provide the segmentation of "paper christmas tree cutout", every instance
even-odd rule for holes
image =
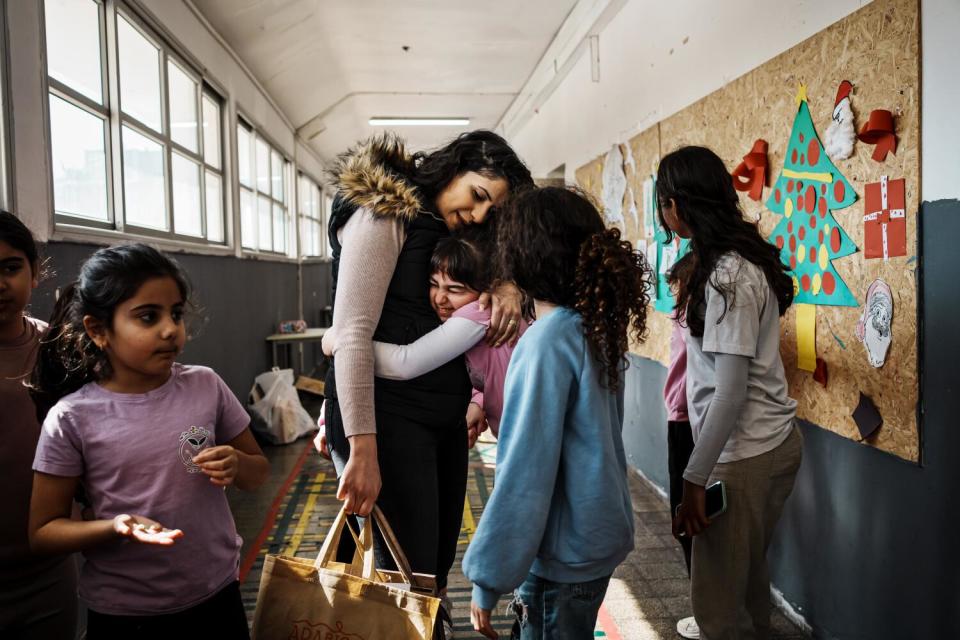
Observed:
[[[856,252],[857,247],[833,216],[832,210],[845,208],[857,200],[857,194],[825,152],[815,130],[803,87],[798,97],[798,112],[794,121],[783,169],[766,203],[768,210],[783,215],[768,240],[780,248],[783,261],[789,265],[794,282],[796,304],[858,306],[857,300],[835,270],[832,261]]]

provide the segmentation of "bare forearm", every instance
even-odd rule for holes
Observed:
[[[241,451],[237,451],[238,461],[238,470],[234,482],[235,486],[240,489],[246,491],[251,491],[260,487],[266,480],[269,475],[270,467],[269,462],[263,454],[248,454]]]
[[[30,533],[30,545],[33,552],[40,555],[53,555],[73,553],[111,542],[120,538],[114,528],[114,520],[100,520],[84,521],[61,517],[52,520]]]

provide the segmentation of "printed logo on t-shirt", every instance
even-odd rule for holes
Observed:
[[[194,463],[192,459],[201,451],[214,445],[213,435],[209,430],[203,427],[191,426],[187,431],[181,432],[179,439],[179,456],[189,473],[196,473],[200,471],[199,466]]]

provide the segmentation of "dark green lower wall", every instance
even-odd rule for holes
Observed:
[[[319,320],[322,308],[329,304],[329,264],[323,263],[298,265],[293,263],[188,254],[171,254],[183,267],[190,277],[201,310],[193,325],[195,337],[188,342],[180,361],[212,367],[241,399],[246,399],[255,376],[271,367],[271,354],[264,337],[277,331],[278,322],[298,318],[299,292],[302,277],[304,284],[304,316],[311,325]],[[47,320],[52,309],[55,289],[75,279],[82,262],[99,246],[73,243],[49,243],[43,249],[55,274],[42,283],[34,296],[31,311],[34,316]],[[308,371],[314,354],[309,349],[305,356]]]
[[[813,628],[815,637],[850,640],[929,640],[960,637],[960,420],[958,416],[960,373],[960,253],[956,248],[960,233],[960,201],[925,203],[921,210],[923,269],[921,371],[923,467],[911,464],[806,423],[802,427],[805,439],[803,464],[770,553],[772,582]],[[661,391],[666,369],[658,363],[637,358],[628,378],[628,416],[624,436],[630,460],[651,479],[666,487],[666,438]],[[914,340],[914,336],[897,335],[894,340]]]

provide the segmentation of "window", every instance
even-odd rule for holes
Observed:
[[[220,98],[164,43],[134,17],[112,3],[99,0],[45,0],[45,16],[49,94],[51,161],[56,221],[198,242],[225,243]]]
[[[325,227],[322,211],[322,195],[320,189],[315,181],[301,173],[299,177],[299,196],[298,200],[300,225],[300,257],[318,257],[326,255],[324,237]]]
[[[237,125],[238,171],[240,185],[241,241],[244,248],[257,251],[285,254],[295,254],[295,247],[292,238],[292,226],[287,204],[288,200],[287,187],[290,163],[252,128],[242,121]]]
[[[7,210],[12,209],[10,193],[11,185],[9,166],[10,149],[9,144],[9,133],[7,129],[8,117],[8,100],[6,71],[7,65],[5,10],[0,6],[0,208]]]

